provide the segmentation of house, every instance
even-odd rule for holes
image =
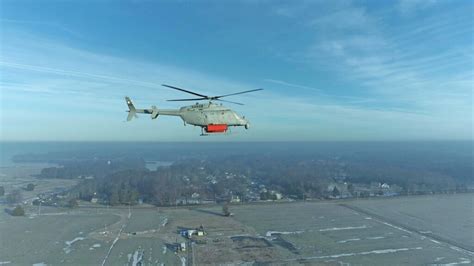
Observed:
[[[193,198],[191,199],[187,199],[187,204],[192,205],[196,205],[201,203],[202,202],[198,199]]]
[[[211,199],[203,199],[205,200],[201,200],[201,204],[215,204],[216,202],[215,200]]]
[[[187,238],[191,238],[195,233],[196,235],[197,230],[191,229],[187,230],[186,229],[185,235]]]
[[[202,228],[201,230],[202,226],[201,228],[193,229],[182,230],[180,234],[185,237],[190,239],[194,236],[204,236],[205,234],[204,230]]]
[[[346,183],[339,183],[333,182],[328,185],[326,192],[328,196],[328,198],[337,199],[346,198],[351,197],[351,194],[348,189],[348,184]]]
[[[184,242],[180,242],[182,243],[178,243],[176,246],[176,252],[185,252],[186,250],[186,243]]]
[[[195,205],[200,204],[200,200],[199,199],[195,199],[191,198],[189,199],[185,197],[178,197],[180,198],[176,199],[176,205]]]
[[[98,198],[94,197],[92,198],[91,198],[90,202],[96,204],[94,203],[98,203]]]
[[[230,199],[230,202],[233,203],[240,203],[241,201],[240,197],[236,195],[232,195]]]
[[[274,197],[275,200],[279,200],[283,198],[283,197],[282,193],[277,192],[275,191],[271,191],[271,193]]]

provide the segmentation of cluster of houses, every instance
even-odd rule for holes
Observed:
[[[183,229],[179,231],[179,234],[183,237],[189,240],[191,240],[198,243],[203,240],[199,239],[199,238],[204,237],[206,233],[205,232],[203,226],[201,225],[200,227],[193,229]],[[186,242],[180,242],[175,244],[176,253],[177,252],[185,252],[186,250]]]
[[[355,184],[344,182],[333,182],[328,185],[326,192],[326,197],[330,199],[341,199],[355,197],[368,197],[383,196],[387,197],[400,195],[403,188],[395,184],[390,185],[386,183],[374,182],[370,184]]]
[[[266,186],[261,186],[260,193],[260,200],[270,201],[271,200],[279,200],[283,199],[283,194],[277,191],[273,190],[269,190],[264,187]]]
[[[191,205],[208,204],[212,204],[224,202],[237,203],[243,202],[240,196],[230,193],[227,195],[220,197],[215,198],[217,199],[202,199],[199,193],[195,192],[190,196],[192,197],[180,197],[176,199],[176,205]]]
[[[184,229],[180,231],[180,235],[189,239],[191,239],[196,236],[199,237],[206,235],[203,227],[202,224],[199,228],[191,229]]]

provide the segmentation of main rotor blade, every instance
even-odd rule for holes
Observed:
[[[195,101],[206,100],[209,98],[193,98],[191,99],[178,99],[166,100],[169,101]]]
[[[215,100],[220,101],[234,104],[241,105],[245,105],[242,103],[234,102],[225,100],[217,99]]]
[[[229,96],[234,95],[242,94],[251,92],[263,90],[264,89],[260,88],[258,89],[257,89],[245,91],[229,94],[218,96],[212,97],[210,98],[214,98],[216,99]]]
[[[163,86],[177,90],[185,92],[191,94],[198,96],[203,97],[207,99],[209,98],[208,96],[200,94],[190,91],[176,87],[164,84],[161,85]]]

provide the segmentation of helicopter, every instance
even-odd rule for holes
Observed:
[[[148,109],[136,109],[130,97],[124,97],[129,108],[128,112],[127,121],[131,121],[134,117],[138,118],[137,114],[150,114],[151,119],[156,119],[159,115],[178,116],[183,120],[185,126],[188,124],[201,127],[201,136],[205,136],[212,134],[226,133],[230,127],[242,126],[249,130],[250,125],[248,120],[243,116],[239,116],[237,113],[221,104],[214,103],[214,101],[220,101],[239,105],[243,105],[242,103],[223,100],[220,98],[263,90],[264,89],[256,89],[216,96],[209,96],[201,94],[170,85],[162,84],[162,86],[194,95],[200,98],[191,98],[167,100],[168,101],[200,101],[207,100],[207,103],[201,103],[197,102],[192,105],[182,107],[178,109],[158,109],[155,105]]]

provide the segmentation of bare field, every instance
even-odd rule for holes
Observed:
[[[31,265],[35,263],[44,263],[50,265],[134,265],[140,261],[145,265],[191,265],[242,264],[264,263],[293,265],[298,264],[323,265],[381,265],[472,264],[474,254],[456,243],[472,243],[472,223],[472,194],[439,196],[435,196],[336,202],[304,202],[281,204],[230,205],[234,217],[224,217],[220,206],[184,208],[158,208],[150,206],[131,207],[130,213],[128,207],[112,208],[92,208],[88,205],[78,209],[45,208],[40,216],[36,215],[36,208],[27,207],[27,217],[12,217],[3,212],[0,216],[0,262],[16,265]],[[206,236],[196,237],[193,244],[178,234],[179,230],[199,227],[203,225]],[[189,246],[186,252],[175,253],[173,244],[185,241]],[[447,243],[436,239],[437,235],[452,239],[454,243]],[[420,223],[414,223],[407,217],[416,216]],[[448,214],[451,219],[442,219]],[[451,209],[446,206],[458,206]]]
[[[474,252],[474,198],[472,194],[459,194],[457,195],[441,195],[409,197],[375,200],[362,200],[351,203],[351,205],[383,217],[387,220],[391,220],[418,231],[422,234],[441,238]]]
[[[1,234],[0,241],[0,255],[1,261],[6,262],[10,261],[13,265],[30,265],[43,262],[48,264],[83,263],[98,263],[100,256],[92,255],[98,252],[83,253],[96,243],[99,243],[105,247],[105,243],[88,238],[89,233],[103,227],[107,224],[113,224],[119,221],[119,217],[109,214],[90,214],[81,211],[73,212],[68,212],[64,210],[44,208],[46,212],[39,216],[31,213],[34,210],[28,210],[30,215],[26,217],[14,217],[10,216],[3,211],[0,215],[0,230]]]
[[[417,233],[425,230],[422,226],[415,231],[389,223],[393,220],[379,219],[366,214],[358,212],[334,202],[314,203],[296,203],[292,204],[243,206],[231,209],[236,214],[234,218],[249,226],[255,228],[259,235],[269,238],[277,249],[283,248],[292,253],[291,258],[283,259],[275,259],[274,262],[343,263],[359,265],[389,265],[406,264],[415,265],[461,263],[471,263],[474,254],[468,250],[459,250],[459,247]],[[380,209],[388,211],[393,208],[400,208],[396,201],[391,205],[390,201],[368,200],[364,202],[380,202]],[[468,216],[467,212],[472,213],[472,207],[467,209],[458,209],[460,213],[457,217],[463,220],[463,215]],[[461,201],[472,200],[473,195],[462,195]],[[396,222],[404,222],[404,216],[393,217]],[[459,196],[455,195],[450,198],[454,202],[459,201]],[[445,232],[449,230],[451,223],[445,223]],[[351,201],[344,204],[359,204],[359,201]],[[425,208],[424,204],[419,204],[418,208]],[[458,221],[451,224],[454,226],[459,225]],[[474,232],[472,228],[467,228],[468,232]],[[452,228],[455,233],[460,228]],[[406,202],[412,206],[417,204]],[[418,197],[411,200],[417,201]]]
[[[77,184],[78,180],[60,179],[40,179],[33,176],[39,174],[43,168],[56,165],[41,163],[31,163],[29,164],[18,164],[10,166],[6,166],[0,167],[0,185],[4,187],[7,194],[13,190],[18,189],[21,191],[24,200],[30,203],[38,194],[64,190],[72,187]],[[24,189],[29,183],[33,183],[35,187],[34,191],[25,191]]]

